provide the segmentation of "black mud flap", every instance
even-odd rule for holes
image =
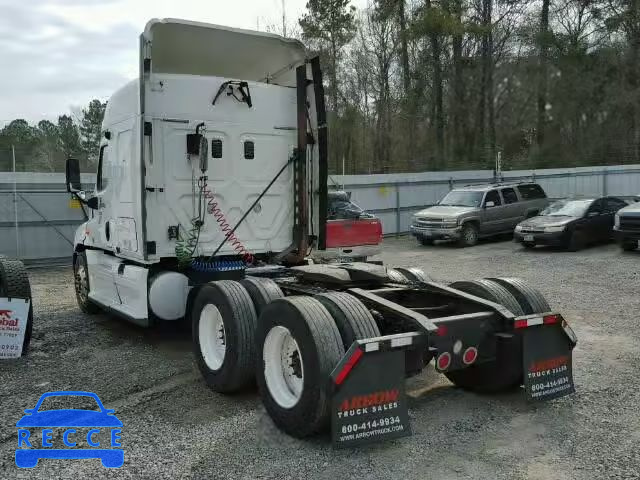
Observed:
[[[523,330],[523,358],[524,382],[527,399],[531,401],[544,401],[558,398],[575,392],[572,371],[572,350],[576,342],[575,336],[569,326],[563,320],[562,324],[548,325],[536,325]]]
[[[412,435],[408,412],[407,399],[405,391],[405,353],[402,347],[411,345],[411,339],[417,337],[411,335],[393,335],[376,339],[355,342],[332,374],[333,388],[331,415],[332,438],[334,447],[339,448],[359,446]]]

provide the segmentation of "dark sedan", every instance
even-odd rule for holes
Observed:
[[[517,225],[514,234],[514,239],[528,248],[532,248],[538,245],[545,245],[562,246],[571,251],[576,251],[592,243],[608,241],[613,238],[614,219],[616,212],[628,204],[624,200],[614,197],[566,199],[556,201],[543,210],[540,215],[526,220]]]

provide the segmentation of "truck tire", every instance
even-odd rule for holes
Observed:
[[[24,264],[18,260],[10,260],[5,257],[0,259],[0,297],[32,300],[30,284],[28,275]],[[22,350],[22,356],[26,353],[30,344],[33,326],[33,301],[31,303],[28,314],[26,327]]]
[[[474,223],[468,222],[463,225],[458,242],[458,246],[463,247],[468,247],[476,245],[478,243],[478,239],[479,231],[478,226]]]
[[[207,385],[217,392],[226,393],[237,391],[247,386],[253,381],[256,357],[255,334],[257,327],[257,317],[254,305],[248,292],[239,282],[228,280],[220,280],[203,285],[194,300],[191,312],[193,349],[197,364]]]
[[[88,295],[90,291],[90,286],[87,261],[85,251],[74,253],[73,260],[74,285],[76,298],[78,305],[83,313],[90,314],[95,314],[100,312],[100,307],[89,299]]]
[[[620,245],[623,251],[634,251],[638,246],[638,242],[636,241],[622,241]]]
[[[261,397],[267,411],[277,426],[290,435],[300,438],[308,436],[323,430],[328,426],[330,406],[330,374],[345,353],[339,330],[330,314],[320,301],[312,297],[292,296],[276,300],[266,306],[259,320],[257,339],[259,358],[256,376]]]
[[[582,249],[586,246],[586,238],[584,233],[577,230],[573,230],[570,235],[566,247],[568,251],[572,252],[576,252]]]
[[[408,284],[409,282],[407,278],[400,272],[396,269],[388,268],[387,270],[387,274],[389,278],[389,279],[392,283],[403,284]]]
[[[422,236],[418,236],[417,239],[420,244],[424,246],[430,246],[434,245],[434,240],[431,238]]]
[[[472,365],[461,370],[452,371],[445,374],[450,381],[460,388],[480,393],[492,393],[509,391],[520,386],[522,382],[522,343],[519,337],[513,336],[509,338],[499,338],[495,341],[502,342],[501,348],[497,348],[499,357],[491,361]],[[499,283],[486,279],[456,282],[450,285],[451,287],[502,305],[517,316],[524,313],[522,306],[511,292]]]
[[[491,393],[508,392],[519,388],[523,381],[522,352],[522,338],[514,334],[509,336],[495,337],[498,344],[496,349],[497,357],[491,361],[475,364],[460,370],[446,372],[445,376],[455,385],[460,388],[478,393],[490,394]]]
[[[284,297],[284,294],[276,282],[269,278],[253,277],[249,276],[239,282],[248,292],[252,300],[257,316],[259,317],[264,307],[276,299]]]
[[[485,279],[471,281],[461,281],[450,284],[450,287],[470,294],[502,305],[516,316],[524,314],[524,311],[516,298],[504,287],[498,283]]]
[[[520,305],[525,315],[540,313],[545,313],[551,311],[551,307],[541,293],[536,289],[526,284],[523,280],[516,278],[491,278],[487,280],[498,283],[509,291],[513,295]]]
[[[359,340],[376,337],[381,335],[378,327],[371,313],[359,299],[347,293],[339,292],[330,292],[317,295],[314,297],[328,310],[336,324],[340,333],[345,351],[347,351],[355,340]]]
[[[405,277],[409,282],[427,282],[432,281],[424,271],[418,268],[410,267],[411,268],[397,267],[393,270],[395,270]]]

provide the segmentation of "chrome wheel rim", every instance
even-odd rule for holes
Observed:
[[[88,282],[88,277],[86,269],[84,262],[78,260],[76,264],[76,271],[74,276],[76,293],[78,297],[82,303],[86,303],[88,299],[88,293],[89,289]]]
[[[474,229],[470,227],[465,230],[465,238],[466,242],[470,244],[475,242],[476,238],[476,234]]]
[[[265,381],[271,397],[283,408],[293,408],[301,398],[304,385],[304,367],[300,349],[296,341],[287,328],[280,326],[275,326],[270,330],[265,339],[263,353]]]
[[[215,371],[220,369],[224,361],[226,353],[226,332],[222,316],[217,307],[212,304],[208,304],[201,310],[198,331],[198,335],[201,353],[206,366],[211,370]]]

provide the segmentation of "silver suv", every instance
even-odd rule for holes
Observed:
[[[486,185],[471,185],[451,190],[438,204],[423,210],[414,215],[410,231],[422,245],[431,245],[436,240],[455,240],[462,246],[471,246],[476,244],[479,238],[512,232],[517,224],[525,219],[536,215],[547,206],[548,200],[544,190],[536,183],[497,183]]]

